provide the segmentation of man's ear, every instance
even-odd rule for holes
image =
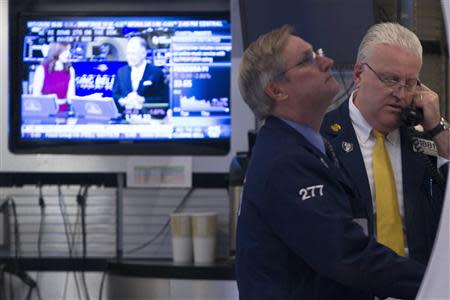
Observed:
[[[284,91],[278,84],[271,81],[268,83],[267,83],[264,89],[264,92],[270,97],[276,101],[281,101],[287,98],[288,96]]]
[[[360,88],[359,87],[361,80],[361,75],[363,71],[363,64],[359,63],[356,63],[353,69],[353,79],[356,88]]]

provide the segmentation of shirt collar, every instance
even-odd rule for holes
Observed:
[[[147,63],[145,60],[139,67],[132,67],[132,71],[133,70],[137,72],[143,72],[145,70]]]
[[[355,93],[358,90],[354,90],[350,96],[349,101],[349,107],[350,117],[353,124],[358,137],[360,138],[362,143],[366,143],[369,139],[374,137],[371,134],[373,127],[368,123],[359,110],[353,102]],[[386,135],[386,141],[392,144],[400,144],[400,134],[398,129],[397,129]]]
[[[313,130],[313,129],[302,124],[297,123],[293,121],[282,118],[279,118],[282,120],[304,136],[307,140],[317,148],[324,154],[325,154],[325,149],[324,142],[321,135],[317,132]]]

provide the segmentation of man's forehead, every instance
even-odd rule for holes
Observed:
[[[288,40],[288,44],[292,44],[290,45],[293,46],[299,49],[310,49],[312,45],[300,37],[299,36],[291,35]]]
[[[420,62],[420,58],[417,53],[399,46],[391,45],[383,43],[380,43],[375,45],[370,49],[369,54],[369,59],[372,58],[376,59],[381,58],[385,59],[388,58],[401,58],[406,56],[416,58]]]
[[[290,36],[290,37],[287,44],[285,48],[285,52],[288,57],[290,57],[297,58],[302,57],[312,50],[312,45],[307,42],[301,38],[297,36]]]

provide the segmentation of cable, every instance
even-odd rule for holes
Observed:
[[[32,295],[33,289],[34,288],[30,286],[28,290],[28,291],[27,295],[25,299],[28,300],[30,300]]]
[[[350,85],[347,87],[345,83],[345,79],[344,81],[343,76],[341,73],[342,71],[340,68],[339,71],[338,71],[341,77],[341,79],[343,82],[345,90],[343,92],[338,98],[333,101],[333,103],[340,103],[341,100],[345,98],[348,99],[350,96],[350,91],[353,89],[354,85],[354,81],[352,81]]]
[[[12,209],[14,221],[14,228],[15,250],[15,256],[14,263],[11,270],[8,270],[9,274],[10,295],[11,299],[14,299],[14,291],[12,283],[12,275],[14,275],[21,279],[23,283],[27,285],[29,289],[26,299],[30,299],[32,291],[36,286],[36,281],[31,278],[28,274],[19,268],[18,262],[20,249],[20,245],[19,226],[17,213],[15,201],[12,197],[8,197],[5,202],[9,203],[8,207]]]
[[[343,72],[343,68],[338,68],[337,71],[338,69],[339,76],[340,78],[345,91],[349,91],[347,90],[349,89],[346,83],[346,81],[343,74],[344,70]]]
[[[102,277],[99,290],[99,296],[98,300],[102,300],[103,289],[104,283],[106,276],[106,271],[104,271],[102,275]]]
[[[15,296],[14,298],[14,291],[12,281],[12,275],[13,274],[9,273],[9,285],[10,299],[13,300],[14,300]]]
[[[9,201],[11,207],[13,212],[14,225],[14,229],[15,249],[15,256],[16,260],[18,259],[20,250],[20,243],[19,230],[19,226],[15,202],[13,198],[8,198],[7,201]]]
[[[42,241],[44,229],[45,219],[45,201],[43,197],[42,189],[42,185],[40,183],[39,186],[39,196],[38,201],[40,209],[40,220],[38,232],[38,237],[37,246],[38,254],[39,268],[37,269],[41,270],[42,246]],[[40,277],[40,273],[38,270],[36,273],[36,284],[38,285]]]
[[[169,226],[170,222],[170,216],[169,218],[158,233],[154,234],[156,235],[148,241],[139,246],[136,247],[126,252],[126,254],[131,254],[136,252],[144,248],[145,248],[151,244],[162,235]],[[173,213],[177,212],[183,207],[185,203],[189,198],[192,193],[195,189],[196,188],[191,187],[178,205],[174,210]]]
[[[414,129],[408,128],[407,133],[415,148],[419,154],[423,159],[425,163],[426,168],[430,173],[431,178],[437,183],[442,192],[446,192],[445,191],[446,180],[438,170],[434,163],[431,161],[430,157],[424,154],[424,151],[422,146],[418,140],[414,135]]]
[[[413,127],[410,127],[406,130],[408,137],[417,151],[417,153],[421,158],[424,162],[426,170],[430,173],[431,180],[430,183],[430,189],[432,189],[432,181],[435,182],[442,193],[445,193],[446,181],[444,177],[440,173],[438,169],[433,161],[431,161],[430,157],[424,154],[423,148],[418,139],[414,136],[415,131]],[[439,214],[433,204],[432,198],[430,200],[430,210],[433,215],[433,219],[439,219]]]
[[[44,199],[42,195],[42,185],[40,185],[39,188],[39,197],[38,202],[39,200],[40,214],[40,220],[38,232],[38,258],[41,258],[42,256],[42,240],[44,223],[45,215],[45,203]]]
[[[74,234],[70,227],[70,223],[66,220],[67,216],[67,213],[65,209],[65,204],[62,193],[60,184],[59,186],[58,184],[58,201],[63,221],[64,228],[67,241],[70,260],[71,259],[73,258],[73,251],[71,243],[70,234]],[[73,273],[77,291],[78,298],[81,299],[81,293],[75,270],[74,273]],[[64,300],[67,290],[67,284],[66,285],[65,283],[64,292]],[[67,283],[67,276],[66,278],[66,283]],[[77,220],[78,218],[78,213],[77,215]],[[75,226],[77,222],[78,221],[76,221]],[[75,238],[73,235],[73,239]]]
[[[80,185],[80,190],[78,195],[77,196],[77,202],[80,208],[81,212],[81,218],[82,240],[82,258],[83,266],[81,274],[82,280],[83,286],[84,284],[85,295],[88,300],[90,300],[89,292],[86,281],[85,274],[85,265],[87,254],[87,243],[86,239],[87,235],[86,230],[86,204],[88,188],[87,184],[84,188],[84,192],[82,194],[81,191],[82,187]]]
[[[13,269],[11,273],[16,274],[19,272],[19,267],[18,263],[20,248],[20,247],[19,224],[17,214],[15,202],[13,198],[9,197],[6,201],[8,201],[9,205],[12,209],[14,222],[14,237],[15,243],[14,241],[15,246],[15,250],[14,263]]]
[[[38,298],[38,300],[42,300],[40,289],[38,285],[36,285],[35,290],[36,290],[36,294]]]

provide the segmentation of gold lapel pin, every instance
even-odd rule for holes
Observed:
[[[340,124],[336,123],[330,126],[330,127],[332,131],[336,133],[340,131],[342,128],[342,126]]]

